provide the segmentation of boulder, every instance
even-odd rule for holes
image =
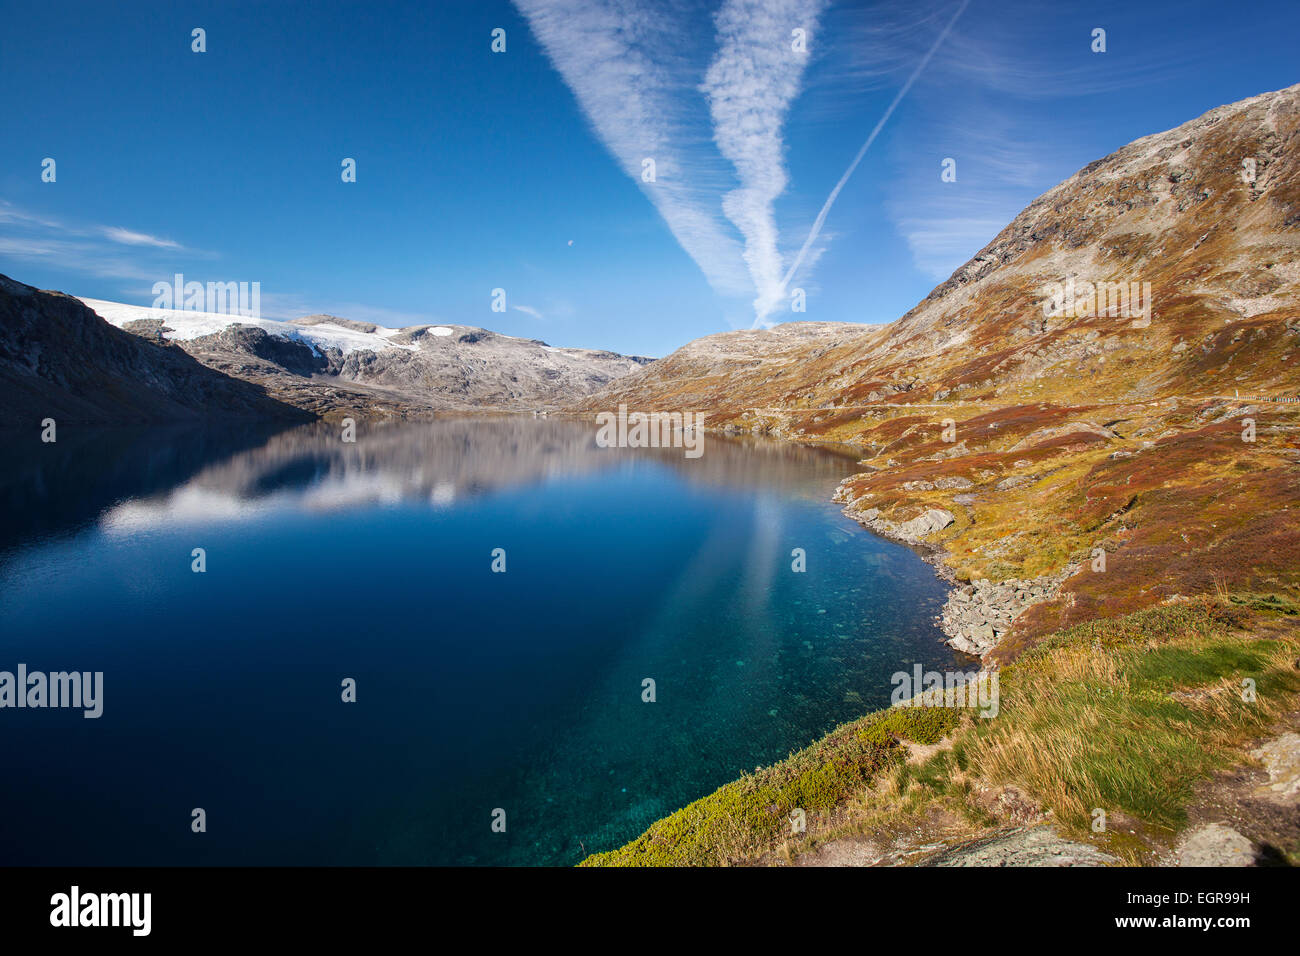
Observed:
[[[946,528],[955,521],[955,516],[946,510],[936,509],[929,509],[919,516],[898,526],[898,533],[900,537],[916,539]]]

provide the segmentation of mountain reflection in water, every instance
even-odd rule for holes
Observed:
[[[777,442],[707,436],[702,457],[688,460],[681,449],[599,449],[593,424],[558,420],[478,418],[360,429],[355,443],[343,443],[338,426],[310,425],[285,431],[61,428],[55,446],[11,435],[0,477],[0,597],[5,669],[104,671],[104,715],[96,721],[57,710],[6,710],[0,752],[11,782],[0,795],[0,862],[67,864],[329,863],[566,864],[631,839],[657,818],[888,700],[894,671],[955,665],[932,623],[944,589],[915,554],[865,533],[828,501],[837,482],[856,468],[853,456]],[[208,833],[189,832],[192,808],[207,810]],[[507,810],[507,833],[490,831],[493,809]],[[357,702],[341,701],[342,680],[356,680]],[[807,572],[792,572],[792,549],[806,551]],[[206,573],[190,570],[194,548],[206,553]],[[506,574],[491,571],[495,549],[506,553]],[[645,679],[655,680],[656,702],[641,700]]]

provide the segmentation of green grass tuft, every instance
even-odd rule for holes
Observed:
[[[975,792],[986,784],[1012,786],[1053,814],[1063,830],[1088,839],[1094,808],[1127,814],[1153,833],[1171,834],[1182,825],[1197,782],[1241,759],[1241,744],[1263,733],[1300,698],[1300,674],[1293,666],[1300,641],[1278,621],[1269,639],[1241,631],[1259,615],[1255,603],[1267,604],[1258,620],[1287,611],[1255,594],[1239,600],[1203,599],[1168,603],[1113,619],[1092,621],[1061,631],[1001,670],[999,716],[982,720],[953,707],[896,707],[852,721],[787,759],[727,785],[657,823],[624,847],[589,857],[582,865],[724,865],[756,861],[776,851],[785,858],[841,833],[914,828],[938,809],[976,829],[996,822]],[[947,736],[953,745],[918,764],[905,762],[902,741],[934,745]],[[1141,840],[1108,842],[1110,849],[1135,863]],[[807,833],[794,833],[788,817],[795,808],[806,812]]]

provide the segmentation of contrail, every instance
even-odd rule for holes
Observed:
[[[964,0],[956,12],[895,97],[829,195],[814,223],[808,237],[782,281],[782,294],[801,263],[808,250],[819,234],[833,204],[841,191],[890,117],[951,31],[971,0]]]
[[[778,231],[772,207],[787,185],[782,130],[791,105],[799,93],[808,58],[787,46],[791,25],[798,25],[808,32],[815,32],[826,0],[727,0],[714,17],[718,47],[700,88],[707,98],[718,150],[734,167],[739,186],[722,198],[722,210],[744,239],[743,257],[755,285],[755,319],[762,322],[782,299],[782,260],[778,250]]]
[[[702,162],[682,143],[690,141],[688,107],[694,101],[696,77],[684,74],[676,51],[684,46],[687,27],[664,13],[667,4],[641,0],[513,0],[551,62],[571,91],[597,138],[658,211],[671,233],[720,295],[739,297],[748,294],[753,282],[742,256],[742,247],[729,232],[714,201],[711,182],[722,179],[722,169]],[[657,164],[657,183],[648,187],[642,179],[644,158],[652,156]]]

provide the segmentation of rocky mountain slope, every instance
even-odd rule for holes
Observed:
[[[4,426],[38,428],[42,419],[52,418],[58,423],[148,423],[230,419],[307,420],[312,416],[270,398],[255,384],[233,380],[201,364],[182,351],[151,343],[109,325],[77,299],[57,293],[40,291],[0,275],[0,402]]]
[[[512,337],[464,325],[420,325],[395,330],[324,314],[283,322],[179,310],[160,310],[87,299],[86,303],[114,324],[159,343],[173,343],[207,366],[239,379],[255,382],[277,398],[326,418],[419,418],[437,411],[528,411],[552,409],[593,392],[646,365],[649,359],[590,349],[553,347],[540,340]]]
[[[954,645],[974,653],[1007,655],[1055,628],[1216,588],[1297,593],[1300,559],[1300,272],[1300,89],[1299,85],[1218,108],[1175,129],[1145,137],[1089,165],[1033,202],[980,252],[901,319],[882,327],[802,323],[702,338],[578,405],[584,414],[617,408],[705,412],[709,425],[800,440],[838,440],[861,447],[863,471],[838,490],[847,512],[879,532],[935,550],[942,572],[963,583],[943,615]]]

